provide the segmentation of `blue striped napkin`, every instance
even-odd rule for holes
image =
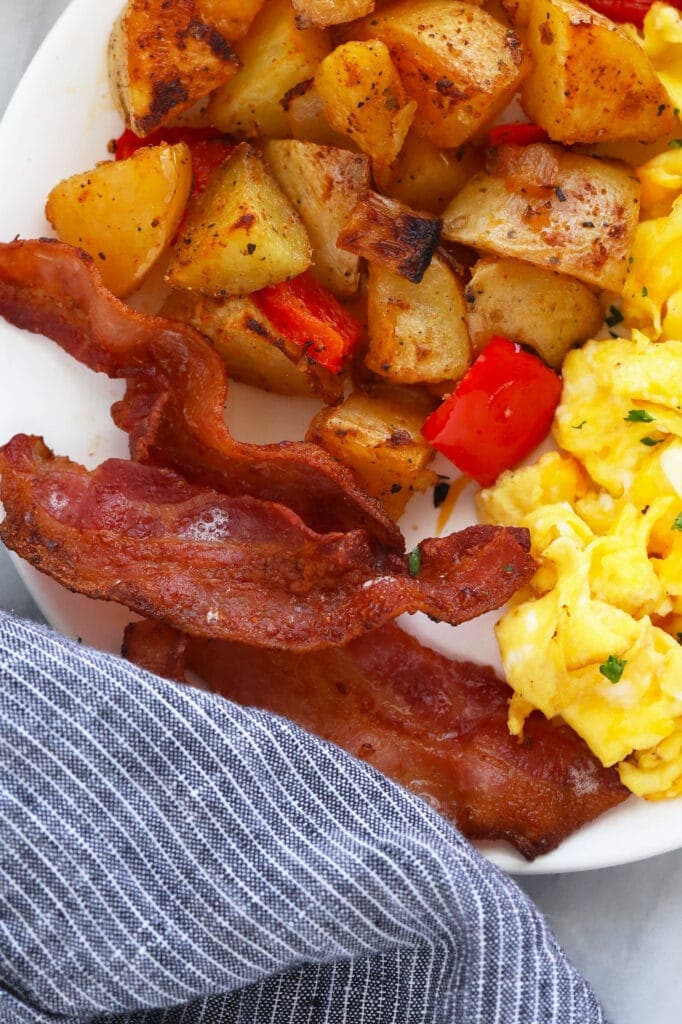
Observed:
[[[526,1024],[597,1024],[605,1019],[588,985],[569,964],[538,912],[511,880],[484,859],[440,815],[372,769],[278,717],[232,704],[217,696],[164,681],[127,664],[0,613],[0,1020],[4,1024],[66,1024],[96,1020],[152,1024],[263,1024],[271,1022]]]

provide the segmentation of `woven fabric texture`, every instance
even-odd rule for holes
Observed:
[[[123,1024],[265,1024],[271,1022],[367,1024],[454,1022],[481,1024],[597,1024],[605,1019],[589,986],[568,962],[539,913],[511,880],[495,868],[431,808],[373,770],[279,717],[234,705],[212,694],[159,679],[127,664],[0,613],[0,1023],[49,1024],[107,1020]]]

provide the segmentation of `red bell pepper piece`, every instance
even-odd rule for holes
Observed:
[[[652,4],[653,0],[587,0],[590,7],[615,22],[629,22],[641,28],[645,16]],[[682,0],[665,0],[669,5],[682,10]]]
[[[127,159],[140,149],[150,145],[186,143],[190,151],[192,162],[193,181],[191,197],[195,198],[205,190],[210,174],[227,159],[235,148],[234,143],[214,129],[167,128],[156,131],[145,138],[140,138],[127,128],[115,143],[115,152],[116,160]]]
[[[561,378],[538,358],[507,339],[496,336],[482,352],[459,383],[453,393],[427,420],[422,429],[423,436],[460,469],[483,486],[491,485],[503,470],[513,468],[541,442],[548,432],[561,394]]]
[[[486,145],[495,147],[505,145],[527,145],[535,143],[548,141],[549,137],[546,131],[535,124],[522,122],[497,125],[489,130],[486,137]]]
[[[360,323],[352,317],[332,294],[318,283],[309,270],[291,280],[265,288],[252,294],[253,299],[281,336],[299,345],[308,357],[336,374],[344,368],[361,337],[362,331]]]

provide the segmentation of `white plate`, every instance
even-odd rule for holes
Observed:
[[[74,0],[50,34],[27,72],[0,126],[0,240],[50,234],[43,212],[44,199],[57,181],[107,158],[107,141],[118,134],[123,126],[110,97],[106,69],[106,44],[111,26],[120,9],[122,0]],[[109,456],[127,456],[127,438],[112,424],[108,408],[122,393],[123,385],[84,369],[51,342],[15,329],[1,320],[0,443],[19,431],[43,435],[49,447],[93,467]],[[652,804],[632,799],[565,841],[557,851],[528,864],[503,845],[485,844],[485,851],[499,866],[516,873],[547,873],[599,868],[640,859],[682,847],[682,801]],[[107,650],[118,651],[123,626],[131,617],[125,608],[72,595],[22,563],[18,565],[22,577],[47,619],[59,630]],[[302,437],[315,403],[274,398],[239,385],[231,385],[227,419],[236,436],[255,441]],[[402,623],[422,639],[449,655],[499,664],[492,628],[495,613],[455,630],[415,616]],[[414,500],[402,525],[410,548],[420,538],[434,533],[436,516],[429,495]],[[455,530],[474,518],[470,495],[464,495],[447,527]],[[444,462],[439,468],[448,474],[453,468]]]

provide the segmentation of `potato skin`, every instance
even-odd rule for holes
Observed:
[[[443,214],[443,237],[495,255],[519,259],[573,276],[589,285],[619,293],[625,280],[628,259],[638,220],[640,187],[632,171],[626,166],[568,152],[555,145],[538,143],[524,147],[499,147],[496,161],[489,172],[480,172],[461,190]]]
[[[171,5],[164,0],[129,0],[113,28],[109,44],[109,73],[112,92],[119,102],[129,127],[142,138],[164,125],[236,74],[239,68],[238,58],[226,39],[214,25],[202,19],[195,0],[174,0]]]
[[[139,287],[170,243],[183,216],[191,188],[192,172],[190,152],[184,142],[174,146],[164,145],[142,148],[131,158],[117,162],[104,162],[92,170],[64,180],[51,191],[46,204],[46,215],[61,240],[85,250],[94,258],[106,286],[118,297],[125,297]]]
[[[474,354],[478,354],[496,333],[533,348],[552,368],[559,369],[568,350],[574,345],[595,335],[602,326],[603,317],[599,301],[591,290],[575,279],[516,260],[484,258],[474,266],[471,279],[466,288],[466,316]]]

